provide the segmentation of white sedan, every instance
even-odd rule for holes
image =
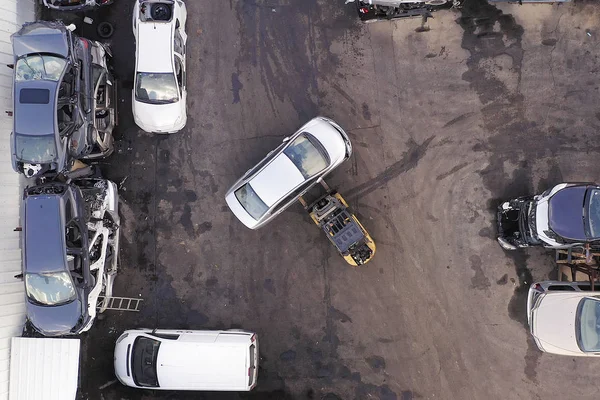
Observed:
[[[136,0],[133,12],[133,30],[136,43],[136,59],[132,108],[135,122],[144,131],[156,133],[174,133],[184,128],[187,122],[186,107],[186,64],[185,60],[187,36],[185,32],[187,13],[185,4],[180,0]]]
[[[529,290],[527,302],[527,315],[531,333],[538,348],[542,351],[555,354],[574,356],[600,356],[600,293],[591,290],[591,285],[587,282],[544,281],[533,284]]]
[[[303,126],[294,134],[284,139],[282,144],[271,152],[255,166],[247,171],[227,192],[226,201],[230,209],[241,222],[249,228],[256,229],[264,225],[287,208],[351,155],[352,149],[350,141],[344,130],[332,120],[324,117],[316,117]]]

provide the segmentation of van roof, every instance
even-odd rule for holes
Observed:
[[[157,362],[157,371],[159,384],[162,389],[173,388],[203,390],[217,390],[221,388],[229,390],[246,390],[248,386],[248,370],[249,346],[248,342],[240,343],[226,343],[222,344],[164,340],[160,347]]]

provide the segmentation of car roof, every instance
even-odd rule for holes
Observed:
[[[276,157],[263,169],[249,181],[254,191],[268,207],[271,207],[292,191],[295,188],[305,181],[304,177],[300,171],[284,153],[281,153]]]
[[[65,27],[62,23],[56,22],[37,21],[37,22],[26,24],[16,33],[12,36],[13,52],[16,57],[33,53],[48,53],[57,54],[67,58],[69,52],[69,46],[67,38],[67,31]]]
[[[161,22],[144,22],[138,21],[138,33],[137,38],[138,42],[137,61],[137,71],[141,72],[158,73],[162,73],[173,72],[173,58],[172,47],[173,43],[172,36],[172,24]]]
[[[16,105],[15,114],[15,132],[24,135],[49,135],[55,133],[55,106],[56,102],[55,97],[58,86],[58,82],[43,80],[36,80],[32,81],[19,82],[15,84],[15,101]],[[49,91],[49,102],[46,104],[22,103],[20,94],[22,89],[36,89]]]
[[[159,385],[164,388],[196,388],[200,389],[208,387],[215,389],[220,387],[227,388],[237,387],[242,388],[247,387],[248,377],[247,371],[248,367],[247,362],[249,355],[249,342],[216,343],[208,342],[197,342],[166,339],[161,341],[157,362],[157,372]]]
[[[61,217],[63,206],[61,196],[57,195],[38,195],[25,198],[25,225],[24,229],[25,237],[25,260],[24,264],[25,272],[34,273],[59,271],[64,269],[66,264],[66,252],[63,221]]]

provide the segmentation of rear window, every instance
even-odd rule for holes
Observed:
[[[50,96],[50,91],[47,89],[36,89],[29,88],[25,89],[21,89],[19,93],[19,102],[22,104],[49,104]]]
[[[262,200],[254,191],[248,182],[234,192],[237,199],[245,210],[253,218],[257,220],[259,219],[267,212],[268,208],[266,204]]]
[[[159,387],[156,367],[160,342],[146,337],[140,336],[134,342],[132,353],[132,367],[133,379],[136,385],[147,387]]]
[[[327,154],[318,141],[310,135],[306,133],[299,136],[284,150],[284,154],[292,161],[306,179],[310,178],[326,168],[328,164]]]

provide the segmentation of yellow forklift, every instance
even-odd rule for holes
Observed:
[[[309,205],[301,195],[299,200],[308,213],[315,224],[324,231],[327,237],[346,261],[349,265],[355,266],[364,265],[372,259],[375,253],[376,249],[375,243],[367,231],[350,210],[348,205],[341,195],[337,191],[331,190],[325,182],[321,180],[321,184],[326,191],[324,195],[320,197]]]

